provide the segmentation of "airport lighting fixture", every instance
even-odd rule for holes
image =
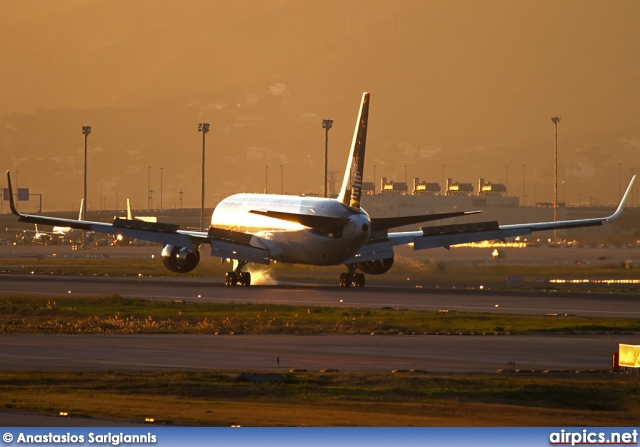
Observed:
[[[506,177],[505,192],[505,196],[508,196],[508,192],[509,178],[509,169],[508,165],[505,166],[506,170]]]
[[[622,200],[621,199],[621,167],[622,163],[620,162],[619,161],[618,178],[618,194],[619,192],[618,201]]]
[[[558,221],[557,220],[558,206],[558,173],[557,169],[558,157],[558,124],[562,119],[556,116],[551,118],[552,123],[553,121],[554,127],[554,142],[555,140],[554,149],[554,222]],[[554,242],[558,242],[558,234],[557,230],[554,230]]]
[[[200,218],[201,222],[201,231],[204,231],[204,212],[205,190],[205,136],[208,131],[210,127],[210,123],[204,122],[198,124],[198,132],[202,132],[202,173],[201,196],[201,214]]]
[[[409,192],[408,179],[408,169],[407,165],[404,165],[405,171],[405,178],[406,194],[410,193]]]
[[[85,217],[86,209],[88,201],[87,200],[87,157],[88,137],[91,132],[91,126],[83,125],[82,128],[82,133],[84,136],[84,182],[83,197],[84,205],[82,209],[82,220],[86,220]],[[84,239],[83,244],[84,246]]]
[[[328,197],[327,192],[327,185],[328,179],[327,181],[328,169],[328,138],[329,130],[332,128],[333,120],[329,119],[323,119],[322,126],[325,130],[325,156],[324,179],[324,197],[326,198]]]
[[[373,193],[375,196],[376,192],[376,171],[377,165],[374,165],[373,176],[373,188],[374,186]]]
[[[83,198],[82,215],[81,219],[85,221],[86,210],[88,205],[87,194],[87,157],[88,137],[91,132],[91,126],[83,125],[82,128],[82,133],[84,136],[84,179]],[[86,240],[86,234],[83,230],[82,235],[82,247],[84,248]]]
[[[160,167],[160,208],[161,212],[163,208],[163,171],[164,167]]]
[[[523,164],[522,169],[523,167],[522,184],[522,206],[525,206],[525,166],[527,165]]]

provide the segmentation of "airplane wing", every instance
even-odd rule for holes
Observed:
[[[197,251],[202,243],[211,243],[212,254],[224,258],[235,259],[266,264],[270,263],[268,250],[262,246],[254,236],[248,234],[212,228],[208,232],[190,231],[179,230],[179,225],[149,222],[133,219],[123,219],[116,217],[113,223],[106,223],[23,214],[17,211],[13,198],[10,174],[8,171],[7,176],[10,193],[10,207],[13,213],[19,217],[18,221],[53,226],[65,226],[75,229],[113,235],[119,234],[128,238],[144,240],[179,247],[183,247],[191,251]]]
[[[308,227],[324,231],[332,231],[344,227],[349,220],[348,218],[335,217],[293,213],[265,210],[249,210],[250,213],[288,221],[298,223]]]
[[[371,218],[372,233],[380,231],[412,224],[458,217],[473,214],[481,213],[483,211],[465,211],[461,212],[456,212],[432,214],[410,216],[406,216],[382,218]]]
[[[620,216],[630,195],[636,176],[633,177],[616,211],[610,216],[599,218],[507,225],[500,225],[495,221],[436,226],[422,227],[420,231],[389,233],[385,235],[377,234],[375,240],[371,240],[360,249],[358,253],[343,264],[349,264],[389,258],[393,257],[393,247],[408,244],[413,244],[414,250],[419,250],[440,247],[449,249],[452,245],[490,240],[504,240],[509,237],[526,236],[538,231],[558,230],[563,229],[594,226],[599,226]]]
[[[183,231],[179,230],[177,225],[144,222],[140,221],[116,218],[112,224],[106,223],[69,219],[23,214],[16,209],[13,198],[10,174],[8,171],[7,176],[10,193],[10,207],[12,212],[19,217],[18,221],[22,222],[54,226],[62,226],[80,230],[109,234],[120,234],[127,237],[183,247],[196,251],[201,243],[209,241],[207,233],[201,232]]]

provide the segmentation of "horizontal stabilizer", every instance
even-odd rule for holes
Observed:
[[[419,223],[451,218],[480,213],[483,211],[467,211],[463,212],[456,212],[409,216],[382,218],[371,218],[372,232],[375,232],[404,226]]]
[[[296,223],[318,230],[330,232],[344,227],[349,222],[349,218],[331,217],[306,214],[301,214],[275,211],[261,210],[251,210],[250,213],[256,214],[264,216]]]

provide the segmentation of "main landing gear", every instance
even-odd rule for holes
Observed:
[[[251,283],[251,274],[248,272],[243,272],[242,269],[247,263],[246,261],[239,261],[237,266],[233,271],[225,273],[225,286],[233,286],[240,285],[249,287]]]
[[[356,264],[352,264],[347,266],[349,270],[347,273],[342,273],[340,276],[340,287],[349,287],[352,285],[355,287],[365,287],[365,275],[362,273],[356,273]]]

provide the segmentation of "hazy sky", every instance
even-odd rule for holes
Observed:
[[[114,208],[116,194],[146,208],[148,182],[154,190],[154,207],[159,207],[159,167],[163,167],[164,207],[177,206],[182,189],[186,207],[198,207],[201,137],[196,131],[198,121],[210,121],[207,192],[212,201],[238,191],[280,192],[280,164],[284,173],[284,189],[291,193],[321,191],[324,142],[322,117],[335,119],[330,135],[330,167],[341,177],[362,91],[372,92],[365,180],[372,180],[374,164],[377,175],[403,181],[406,165],[410,176],[439,182],[442,171],[455,180],[476,183],[478,178],[509,183],[513,194],[521,195],[524,171],[528,200],[552,200],[553,127],[549,117],[561,115],[559,165],[567,202],[593,197],[599,203],[617,202],[620,179],[625,186],[633,169],[640,173],[640,56],[640,2],[635,0],[475,1],[333,1],[313,2],[288,0],[222,1],[127,1],[62,0],[0,2],[0,154],[8,169],[20,171],[21,184],[45,195],[49,209],[68,208],[82,196],[83,139],[79,127],[89,123],[95,128],[89,140],[90,189],[94,208],[101,198]]]

